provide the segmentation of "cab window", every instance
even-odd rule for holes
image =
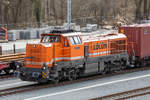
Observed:
[[[71,43],[71,45],[75,45],[75,41],[74,41],[73,37],[69,37],[69,39]]]
[[[82,44],[81,40],[79,36],[70,36],[69,39],[71,43],[71,45]]]
[[[81,38],[79,36],[77,37],[78,39],[80,44],[82,44]]]
[[[44,36],[42,42],[43,43],[55,43],[60,42],[60,36]]]
[[[75,43],[76,44],[80,44],[80,42],[76,36],[74,37]]]

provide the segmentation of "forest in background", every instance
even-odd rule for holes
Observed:
[[[149,19],[150,11],[150,0],[72,0],[72,21],[74,22],[78,21],[79,24],[85,24],[86,22],[87,21],[83,21],[87,19],[93,19],[87,22],[91,23],[94,19],[94,23],[98,24],[99,25],[110,24],[114,24],[119,21],[128,24],[134,23],[144,19]],[[9,28],[24,27],[28,27],[32,26],[33,27],[37,27],[41,25],[41,24],[56,25],[62,25],[67,19],[67,0],[0,0],[0,24],[4,25],[5,23]]]

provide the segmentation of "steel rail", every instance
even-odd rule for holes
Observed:
[[[4,79],[13,78],[14,77],[13,73],[8,74],[10,75],[2,74],[4,75],[0,75],[0,80]]]
[[[41,89],[53,87],[61,86],[70,84],[77,83],[85,81],[93,80],[102,78],[109,77],[111,76],[124,74],[129,73],[140,71],[146,70],[150,70],[150,67],[142,67],[144,68],[129,69],[122,71],[117,72],[103,75],[94,75],[86,77],[83,77],[79,79],[71,81],[66,81],[54,84],[50,83],[42,84],[36,84],[32,85],[24,86],[13,88],[8,89],[0,90],[0,96],[4,96],[11,95],[19,93],[27,92]]]
[[[92,99],[89,100],[122,100],[134,98],[136,97],[145,95],[150,94],[150,86],[148,87],[140,88],[136,89],[123,92],[109,95],[104,96]]]

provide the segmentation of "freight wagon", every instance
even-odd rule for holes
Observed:
[[[138,25],[133,25],[123,26],[119,28],[119,32],[125,34],[127,36],[128,42],[128,51],[127,49],[129,56],[130,54],[130,62],[134,63],[135,66],[139,66],[146,65],[150,64],[150,45],[149,47],[150,39],[150,25],[148,24],[136,24]]]
[[[14,72],[17,68],[15,62],[0,62],[0,74],[5,74],[3,73],[8,74],[10,74],[12,69]]]
[[[5,74],[3,73],[7,74],[11,74],[10,73],[15,71],[23,62],[24,58],[24,53],[15,53],[17,54],[12,54],[0,55],[0,74]]]

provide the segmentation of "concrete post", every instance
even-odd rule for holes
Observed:
[[[14,43],[13,47],[14,55],[16,52],[16,47]]]

